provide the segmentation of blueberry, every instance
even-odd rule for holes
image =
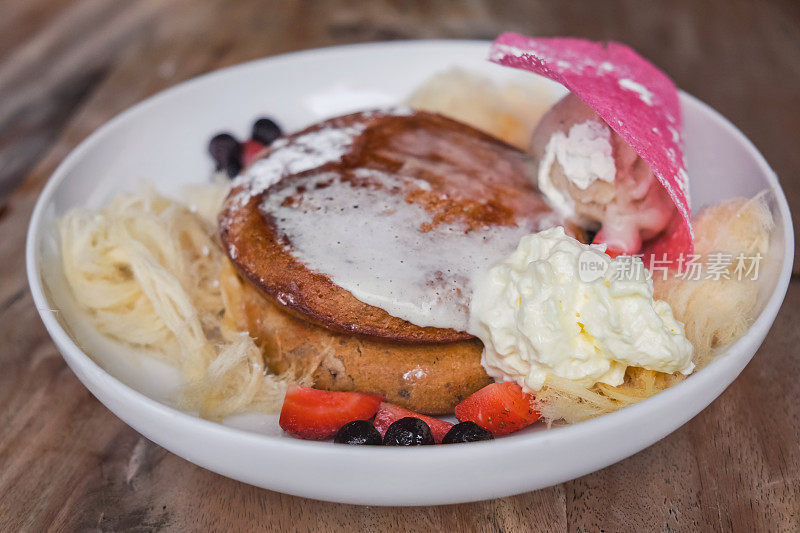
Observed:
[[[466,421],[457,424],[452,427],[442,439],[442,444],[447,444],[473,442],[489,440],[494,440],[493,434],[472,421]]]
[[[226,175],[230,178],[234,178],[239,174],[242,169],[242,163],[238,160],[230,160],[224,167]]]
[[[238,165],[240,171],[241,165],[242,147],[235,137],[228,133],[221,133],[214,136],[210,141],[208,147],[208,151],[216,163],[218,170],[225,169],[230,177],[231,175],[228,167]]]
[[[280,126],[275,122],[268,118],[264,117],[258,119],[253,125],[251,137],[254,140],[268,146],[274,142],[282,133]]]
[[[339,430],[333,441],[338,444],[363,445],[378,445],[382,444],[382,439],[380,434],[370,421],[364,420],[356,420],[346,424]]]
[[[384,444],[392,446],[403,446],[432,445],[435,443],[430,428],[425,422],[418,418],[414,417],[405,417],[396,421],[389,426],[384,436]]]

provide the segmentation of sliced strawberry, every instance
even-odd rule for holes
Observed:
[[[517,383],[506,382],[491,384],[474,393],[455,407],[455,414],[459,421],[472,421],[496,435],[508,434],[521,429],[535,422],[540,418],[540,414],[531,405],[531,396],[523,392],[521,387]]]
[[[629,228],[630,231],[618,231],[610,233],[603,227],[596,235],[592,243],[597,244],[605,243],[607,245],[606,252],[612,259],[622,255],[635,255],[640,251],[642,244],[638,229],[634,228]]]
[[[453,424],[436,418],[420,414],[390,403],[382,402],[375,416],[374,425],[379,432],[383,436],[390,425],[394,422],[405,417],[415,417],[420,419],[427,423],[430,428],[436,443],[440,444],[442,439],[448,431],[452,428]]]
[[[287,390],[279,420],[280,427],[295,437],[311,440],[322,440],[334,436],[341,427],[351,421],[369,419],[375,414],[382,400],[381,395],[351,392],[337,392],[318,390],[310,387],[290,386]]]
[[[605,253],[610,257],[613,259],[621,255],[627,255],[625,251],[617,248],[615,247],[608,246]]]
[[[265,147],[262,143],[251,139],[242,143],[242,162],[245,167],[255,160],[258,155],[262,152]]]

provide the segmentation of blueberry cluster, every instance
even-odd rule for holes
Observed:
[[[427,423],[417,417],[404,417],[391,424],[383,437],[369,420],[357,420],[344,425],[335,436],[334,442],[339,444],[362,445],[412,446],[436,444],[430,428]],[[493,434],[470,420],[453,426],[443,438],[442,444],[450,444],[493,440]]]
[[[249,161],[250,154],[271,145],[282,133],[280,126],[273,120],[265,116],[256,120],[252,126],[251,137],[248,141],[240,142],[231,134],[227,132],[223,132],[216,135],[209,141],[208,150],[215,162],[217,171],[223,171],[231,178],[235,177]]]

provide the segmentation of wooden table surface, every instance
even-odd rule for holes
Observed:
[[[793,279],[780,316],[753,363],[717,401],[686,425],[657,444],[620,463],[568,483],[524,495],[472,504],[425,508],[356,507],[311,501],[259,489],[210,473],[156,446],[125,425],[88,393],[63,362],[34,311],[23,268],[24,232],[37,195],[54,168],[76,144],[114,115],[155,92],[202,73],[238,62],[299,49],[352,42],[415,38],[490,38],[507,29],[534,35],[572,35],[625,41],[668,72],[682,88],[706,101],[727,116],[756,143],[781,178],[795,212],[800,208],[800,3],[732,1],[480,1],[291,1],[283,2],[71,0],[0,0],[0,221],[0,480],[0,530],[85,529],[283,529],[624,530],[800,530],[800,361],[795,350],[800,346],[800,283]]]

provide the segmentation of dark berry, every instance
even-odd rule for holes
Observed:
[[[489,440],[494,440],[493,434],[472,421],[466,421],[457,424],[452,427],[442,439],[442,444],[447,444],[473,442]]]
[[[268,146],[282,135],[282,131],[279,125],[271,119],[265,117],[263,118],[259,118],[253,125],[251,137],[254,140]]]
[[[224,167],[225,173],[229,178],[233,178],[237,176],[243,168],[242,163],[238,160],[230,160]]]
[[[389,426],[384,436],[384,444],[392,446],[405,446],[428,445],[433,445],[435,442],[429,426],[425,422],[418,418],[414,417],[405,417],[396,421]]]
[[[232,163],[237,163],[241,168],[241,163],[242,149],[240,143],[230,133],[221,133],[214,136],[210,141],[208,147],[208,151],[216,163],[218,170],[226,169]]]
[[[363,445],[378,445],[382,444],[382,439],[380,434],[370,421],[366,420],[357,420],[348,423],[341,427],[333,441],[338,444]]]
[[[261,153],[264,149],[264,145],[257,141],[249,140],[242,143],[242,162],[243,166],[247,166],[257,159],[257,158]]]

